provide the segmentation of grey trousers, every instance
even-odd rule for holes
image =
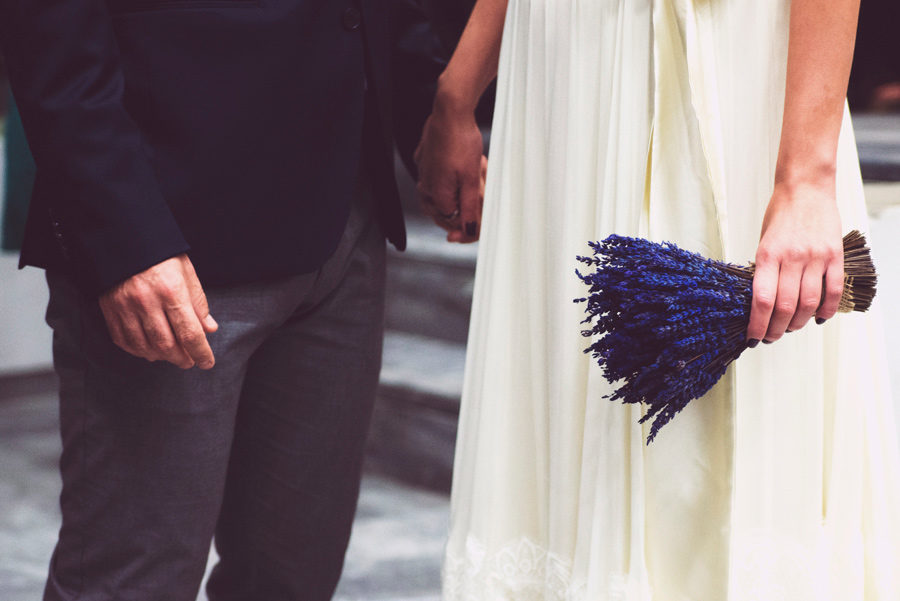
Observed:
[[[207,290],[211,312],[221,328],[208,338],[218,362],[211,371],[188,370],[131,356],[112,344],[96,301],[82,296],[63,275],[48,274],[51,296],[46,318],[54,331],[54,362],[60,381],[62,524],[45,591],[44,601],[194,601],[202,579],[213,534],[220,559],[207,586],[211,601],[324,601],[331,598],[340,574],[357,501],[362,457],[380,367],[383,329],[385,240],[370,210],[362,203],[354,208],[341,243],[331,259],[317,272],[263,284]]]

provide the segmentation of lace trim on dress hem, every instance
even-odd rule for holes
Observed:
[[[571,561],[524,537],[511,541],[489,553],[485,544],[469,535],[462,554],[448,548],[443,571],[444,601],[587,601],[587,583],[573,578]],[[651,597],[648,585],[624,574],[609,575],[606,596],[601,598],[592,595],[591,601],[650,601]]]

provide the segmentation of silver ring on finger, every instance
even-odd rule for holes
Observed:
[[[448,214],[443,213],[439,211],[436,211],[439,216],[443,219],[447,221],[452,221],[460,215],[460,209],[458,206],[455,210]]]

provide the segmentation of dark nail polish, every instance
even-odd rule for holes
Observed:
[[[763,344],[771,344],[775,341],[766,340],[768,339],[764,339],[762,340]]]
[[[760,340],[758,339],[749,339],[746,345],[750,348],[754,348],[759,344]]]
[[[467,222],[465,225],[465,231],[467,236],[474,237],[477,232],[477,222]]]
[[[787,328],[786,333],[790,333],[794,332],[794,330],[788,329]]]
[[[825,323],[826,319],[818,317],[817,318],[816,316],[815,321],[817,325],[821,325]]]

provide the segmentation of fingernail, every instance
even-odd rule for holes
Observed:
[[[825,323],[826,321],[826,319],[820,317],[816,317],[815,319],[815,323],[818,325],[821,325]]]
[[[213,329],[218,327],[218,325],[211,315],[207,315],[204,321],[208,328],[213,328]]]
[[[199,363],[199,367],[204,370],[212,368],[214,366],[214,362],[210,361]]]
[[[766,340],[768,339],[764,339],[762,340],[763,344],[771,344],[775,341]]]
[[[760,340],[758,339],[749,339],[746,345],[750,348],[754,348],[759,344]]]
[[[465,225],[465,231],[467,236],[474,237],[477,232],[477,222],[467,222]]]

